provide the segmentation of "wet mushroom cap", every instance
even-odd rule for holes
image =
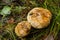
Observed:
[[[52,16],[51,12],[47,9],[41,8],[34,8],[28,13],[27,18],[28,22],[32,25],[32,27],[39,29],[42,28],[47,27],[50,22],[50,21],[52,17]]]
[[[27,35],[28,35],[29,31],[31,28],[30,22],[29,24],[27,21],[23,21],[19,23],[18,23],[16,27],[15,28],[15,32],[17,36],[23,37]]]

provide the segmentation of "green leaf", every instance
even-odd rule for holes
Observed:
[[[15,9],[12,9],[12,12],[17,13],[21,13],[22,10],[26,8],[27,7],[16,6]]]
[[[11,13],[11,7],[7,6],[3,6],[5,7],[2,9],[0,14],[3,15],[7,15]]]

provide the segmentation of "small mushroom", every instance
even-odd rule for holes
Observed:
[[[16,27],[15,28],[15,32],[17,36],[23,37],[27,35],[28,35],[29,31],[30,31],[31,27],[30,23],[26,21],[21,21],[23,22],[18,23]]]
[[[52,18],[52,14],[51,13],[48,9],[40,8],[36,7],[38,8],[34,8],[28,13],[27,17],[27,21],[32,25],[32,27],[39,29],[42,28],[47,27],[50,22],[51,18]]]

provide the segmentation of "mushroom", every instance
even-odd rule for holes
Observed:
[[[33,27],[38,29],[47,27],[49,24],[52,17],[52,16],[51,12],[47,9],[36,7],[38,8],[34,8],[28,13],[27,18],[27,20],[32,26]]]
[[[31,27],[30,23],[26,21],[21,21],[23,22],[18,23],[16,27],[15,28],[15,32],[17,36],[23,37],[27,35],[28,35],[29,31],[30,31]]]

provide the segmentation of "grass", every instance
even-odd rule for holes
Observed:
[[[55,39],[59,37],[57,35],[60,30],[60,17],[59,19],[60,15],[60,3],[59,5],[60,1],[60,0],[19,0],[17,2],[17,0],[13,2],[12,0],[11,4],[9,1],[10,5],[5,2],[5,3],[2,1],[0,1],[1,5],[0,3],[1,7],[0,5],[0,13],[1,11],[4,6],[8,6],[11,7],[11,11],[10,9],[11,12],[8,16],[8,14],[5,16],[4,16],[0,14],[1,18],[2,17],[0,21],[0,40],[41,40],[45,38],[45,36],[52,35],[54,36],[54,40]],[[15,33],[14,30],[14,29],[18,22],[25,20],[26,20],[26,16],[29,11],[33,8],[35,7],[42,7],[47,9],[50,10],[52,14],[52,18],[50,24],[47,28],[37,30],[37,29],[32,28],[29,35],[23,38],[18,37]],[[11,17],[15,20],[14,23],[10,24],[11,23],[7,23],[7,22]],[[23,16],[22,17],[22,15],[23,15]],[[2,23],[2,21],[3,21],[3,22]],[[3,26],[3,24],[4,24],[4,25]],[[7,37],[7,35],[8,35],[8,36]]]

